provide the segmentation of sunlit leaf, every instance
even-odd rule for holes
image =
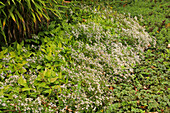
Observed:
[[[32,90],[32,88],[22,88],[22,91],[28,91]]]
[[[24,77],[20,76],[18,80],[18,83],[23,86],[24,86],[28,85],[26,84],[26,80],[22,78]]]
[[[51,77],[50,82],[53,83],[59,78],[57,77],[53,78],[52,79]]]
[[[12,18],[14,21],[15,23],[16,21],[16,20],[11,10],[9,10],[9,13]]]

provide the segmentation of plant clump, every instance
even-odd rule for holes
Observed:
[[[27,39],[25,43],[32,43],[27,45],[23,42],[19,44],[17,42],[13,43],[13,47],[4,48],[0,53],[0,69],[0,110],[7,112],[19,111],[22,112],[67,112],[101,112],[110,109],[115,112],[125,112],[130,110],[132,112],[141,112],[148,111],[144,108],[149,108],[149,111],[153,111],[158,108],[158,105],[164,105],[159,109],[167,108],[168,99],[166,95],[168,91],[164,91],[164,87],[158,87],[160,91],[152,90],[156,88],[152,84],[160,85],[158,78],[149,78],[151,69],[147,68],[144,74],[149,76],[145,77],[146,81],[142,84],[140,84],[140,75],[136,76],[135,71],[137,74],[143,69],[139,70],[134,68],[136,66],[143,65],[139,63],[146,57],[144,51],[149,47],[155,47],[156,41],[155,37],[151,37],[145,30],[146,29],[138,24],[141,18],[137,17],[125,16],[109,9],[108,7],[102,11],[100,8],[91,8],[85,5],[79,5],[81,10],[90,15],[75,25],[76,24],[69,23],[69,17],[61,23],[51,22],[47,31],[39,32],[38,35],[32,35],[33,39]],[[168,60],[168,57],[161,54],[164,58],[157,62]],[[149,58],[153,56],[154,51],[148,51]],[[69,13],[73,16],[76,11],[69,9]],[[161,67],[165,69],[169,66],[167,61],[165,66]],[[166,86],[167,90],[167,82],[163,82],[162,84]],[[168,79],[161,76],[161,80]],[[157,95],[152,96],[152,93],[156,93]],[[76,17],[71,21],[76,21]],[[151,99],[149,102],[147,98]],[[154,69],[157,67],[151,67]],[[168,49],[166,52],[169,53]],[[153,69],[154,74],[156,73]],[[152,82],[148,81],[151,79]]]

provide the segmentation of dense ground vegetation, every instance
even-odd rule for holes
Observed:
[[[15,42],[5,47],[1,47],[0,56],[0,112],[53,112],[106,112],[110,113],[125,112],[151,112],[168,113],[170,104],[169,100],[170,96],[169,94],[170,56],[169,15],[169,2],[165,0],[139,0],[135,1],[133,0],[95,1],[86,1],[70,1],[61,2],[55,7],[59,12],[63,11],[61,14],[62,19],[56,17],[49,11],[47,16],[51,18],[47,25],[44,23],[39,23],[40,30],[37,34],[33,34],[31,38],[27,38],[19,43]],[[0,23],[1,34],[5,35],[5,31]],[[4,38],[0,39],[4,41]],[[11,20],[13,21],[12,15]],[[33,20],[33,25],[35,24]]]

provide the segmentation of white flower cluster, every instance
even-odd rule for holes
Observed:
[[[99,15],[103,15],[103,20],[98,20],[98,23],[94,22],[89,19],[87,24],[83,23],[77,26],[72,28],[72,34],[77,41],[72,48],[72,52],[71,55],[75,62],[74,67],[70,69],[62,67],[62,70],[68,72],[68,77],[76,83],[75,85],[67,84],[64,88],[71,86],[76,88],[74,92],[70,95],[62,95],[61,98],[68,100],[70,99],[75,100],[75,107],[79,110],[88,109],[88,107],[95,109],[96,107],[103,106],[107,100],[113,100],[113,96],[107,96],[107,86],[113,83],[117,80],[121,81],[123,80],[127,80],[127,77],[132,76],[131,72],[133,72],[133,67],[137,62],[139,63],[142,56],[142,52],[144,51],[144,48],[147,48],[149,44],[155,45],[155,37],[150,37],[143,27],[141,27],[135,19],[118,14],[114,17],[107,21],[114,24],[117,24],[117,27],[109,27],[107,30],[103,29],[107,26],[105,24],[99,23],[105,21],[106,16],[100,12]],[[116,18],[116,23],[113,22]],[[120,75],[118,77],[114,75]],[[105,11],[111,13],[113,12]],[[118,38],[122,37],[122,39]],[[68,105],[67,101],[65,101]]]

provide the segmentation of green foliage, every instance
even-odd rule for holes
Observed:
[[[126,7],[122,7],[114,8],[116,10],[121,13],[125,13],[128,16],[130,12],[130,15],[131,17],[138,16],[136,17],[141,18],[140,21],[140,25],[141,25],[146,28],[146,31],[150,33],[149,34],[154,36],[157,37],[158,41],[157,40],[158,45],[167,44],[169,44],[170,37],[168,32],[169,30],[169,26],[168,28],[169,22],[169,12],[170,14],[169,7],[169,1],[163,0],[159,1],[155,0],[150,0],[153,2],[148,1],[146,2],[144,1],[136,2],[133,4],[126,5]]]
[[[166,11],[168,5],[168,1],[156,2],[153,1],[152,3],[145,2],[139,1],[141,2],[136,2],[133,4],[127,5],[127,6],[123,8],[124,7],[115,8],[119,12],[126,13],[126,14],[130,13],[130,16],[137,16],[141,25],[143,25],[149,33],[157,38],[157,48],[152,47],[148,48],[144,54],[145,54],[145,58],[141,61],[141,63],[135,66],[135,71],[134,73],[135,75],[133,79],[133,83],[131,83],[128,86],[126,82],[126,84],[128,88],[132,87],[132,90],[128,91],[129,96],[128,94],[129,99],[128,100],[128,104],[124,104],[125,101],[121,101],[127,97],[125,96],[120,97],[120,102],[112,104],[106,111],[107,112],[141,112],[169,112],[169,100],[167,95],[169,95],[168,85],[169,77],[168,79],[169,73],[169,49],[167,48],[167,44],[169,44],[169,37],[167,24],[169,23],[169,20],[166,15],[169,13],[167,9]],[[131,92],[135,92],[134,96],[130,96]],[[120,93],[124,91],[126,92],[128,90],[122,90]],[[140,20],[141,16],[142,14],[142,19]],[[153,28],[151,31],[151,27]],[[130,104],[133,103],[134,101],[134,104]],[[148,13],[151,12],[153,13]]]
[[[41,22],[38,19],[43,12],[42,17],[46,20],[51,19],[56,21],[49,21],[48,29],[44,29],[36,35],[32,35],[32,38],[28,38],[20,43],[14,42],[8,47],[3,47],[0,53],[0,112],[87,112],[107,113],[116,112],[139,112],[143,113],[148,112],[169,112],[169,93],[170,53],[170,49],[166,46],[169,44],[168,33],[169,28],[168,25],[169,21],[167,17],[169,13],[167,9],[167,1],[156,2],[153,0],[142,1],[138,0],[112,1],[94,1],[90,0],[78,2],[78,1],[68,3],[59,1],[59,6],[56,5],[52,6],[61,11],[65,6],[69,7],[65,13],[62,21],[57,18],[52,16],[51,9],[48,13],[49,4],[44,1],[38,0],[34,2],[46,9],[47,14],[43,11],[41,12],[40,8],[33,3],[31,6],[35,13],[36,22]],[[4,10],[8,12],[9,9],[5,9],[6,5],[15,7],[12,12],[14,17],[9,14],[8,21],[20,20],[19,24],[22,29],[24,24],[21,19],[15,11],[23,8],[21,4],[17,10],[15,4],[19,4],[19,1],[11,0],[0,2],[0,14],[3,14],[2,18],[6,17]],[[3,20],[0,23],[1,35],[7,36],[5,30],[5,26],[9,26],[7,20],[3,26]],[[148,32],[157,39],[157,46],[153,42],[155,38],[151,38],[138,23],[145,27]],[[29,22],[35,27],[34,19],[31,15]],[[25,0],[21,2],[25,7],[29,7]],[[37,26],[46,27],[44,23]],[[36,12],[37,10],[40,12],[37,17]],[[118,12],[125,12],[125,16]],[[23,17],[25,24],[27,19]],[[159,20],[154,18],[159,16]],[[151,26],[154,30],[149,30]],[[43,7],[43,3],[47,5]],[[57,11],[53,13],[59,14]],[[23,11],[28,11],[29,8]]]
[[[6,96],[6,101],[9,99],[14,99],[13,101],[16,101],[13,97],[15,95],[19,95],[24,98],[27,94],[27,98],[32,98],[36,99],[38,95],[45,95],[51,98],[57,98],[58,95],[61,94],[61,85],[66,84],[67,84],[68,80],[67,76],[65,74],[60,68],[62,66],[66,65],[69,58],[69,53],[70,49],[63,45],[68,45],[66,44],[70,43],[70,39],[66,39],[64,36],[66,35],[63,33],[69,29],[69,24],[64,24],[68,26],[63,29],[65,30],[60,30],[62,29],[61,25],[56,28],[56,26],[55,22],[51,22],[49,26],[49,31],[44,32],[40,32],[38,36],[33,36],[33,39],[26,39],[25,45],[23,40],[22,43],[18,44],[17,42],[13,43],[13,47],[4,48],[1,52],[0,58],[1,60],[1,71],[0,69],[1,77],[1,86],[6,79],[7,84],[10,82],[10,84],[1,89],[0,94],[1,96],[4,95]],[[13,87],[9,86],[12,82],[10,81],[16,79],[14,80],[16,80]],[[3,111],[7,111],[10,109],[5,109],[7,108],[2,106],[1,110]],[[7,57],[4,60],[4,56]],[[23,101],[24,103],[24,100],[20,100]],[[12,106],[15,107],[15,105]]]
[[[62,7],[66,7],[61,5],[60,6],[61,2],[59,1],[51,0],[46,1],[42,0],[18,0],[2,0],[0,3],[0,16],[1,14],[0,21],[0,32],[2,37],[1,40],[5,41],[6,44],[17,40],[18,41],[20,42],[28,36],[30,39],[31,35],[31,34],[36,33],[40,30],[39,27],[40,23],[45,22],[45,20],[48,24],[50,19],[49,15],[50,13],[56,16],[60,19],[62,18],[61,13],[61,11],[57,8]]]

